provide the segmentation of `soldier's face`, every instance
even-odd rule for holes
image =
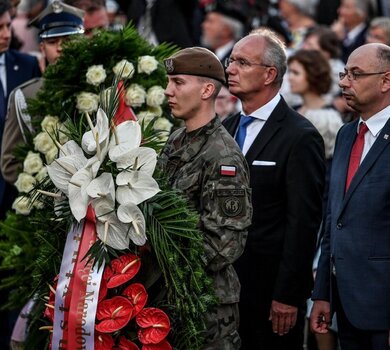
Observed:
[[[202,84],[198,77],[187,75],[170,75],[168,78],[168,84],[165,91],[165,95],[167,96],[169,105],[173,116],[180,119],[188,120],[197,115],[200,109],[203,91]]]
[[[62,52],[62,44],[65,39],[65,37],[55,37],[51,38],[48,38],[43,40],[40,45],[42,53],[43,53],[49,64],[53,64],[57,61],[60,56]]]
[[[0,53],[6,52],[9,48],[10,43],[11,39],[11,19],[10,15],[8,11],[7,11],[2,15],[0,17]]]

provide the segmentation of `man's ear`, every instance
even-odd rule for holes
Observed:
[[[389,71],[385,73],[384,74],[382,80],[382,92],[386,92],[390,91],[390,71]]]
[[[208,82],[204,84],[202,89],[201,96],[202,99],[206,99],[210,98],[213,94],[215,90],[215,85],[213,84],[214,83]]]
[[[276,67],[267,67],[266,70],[266,74],[267,74],[266,78],[264,82],[264,86],[265,84],[266,86],[274,83],[278,73]]]

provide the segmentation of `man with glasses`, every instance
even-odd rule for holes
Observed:
[[[253,219],[244,253],[235,265],[242,285],[240,303],[240,334],[243,344],[242,349],[302,350],[305,301],[310,295],[312,287],[312,264],[316,243],[316,239],[322,216],[322,195],[324,180],[324,146],[322,138],[315,128],[308,120],[289,108],[279,92],[287,64],[284,45],[273,32],[266,30],[257,30],[237,42],[227,63],[229,91],[242,101],[242,113],[225,120],[224,125],[240,146],[250,167],[250,178],[252,190]]]
[[[325,229],[313,295],[314,304],[311,315],[311,328],[318,333],[326,333],[331,319],[331,311],[336,311],[340,342],[342,350],[390,350],[390,212],[390,68],[390,47],[384,44],[373,43],[361,46],[350,55],[344,72],[340,73],[340,87],[348,105],[361,115],[357,120],[346,125],[340,130],[336,143],[330,180],[329,197]]]

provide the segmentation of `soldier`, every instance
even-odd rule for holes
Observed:
[[[31,121],[31,117],[25,112],[26,104],[26,100],[30,98],[35,98],[37,93],[43,84],[43,78],[35,78],[21,85],[12,92],[10,96],[8,112],[2,141],[1,168],[4,179],[9,183],[13,184],[17,179],[19,169],[20,165],[13,155],[14,146],[26,140],[25,132],[34,132]],[[45,58],[49,64],[54,64],[60,56],[62,51],[61,45],[69,36],[84,33],[83,22],[83,11],[55,0],[42,11],[30,24],[39,28],[39,35],[41,40],[40,47]]]
[[[216,55],[204,48],[196,47],[183,49],[164,61],[168,76],[168,84],[165,91],[173,116],[184,121],[185,126],[172,134],[162,152],[159,164],[173,188],[181,190],[190,203],[200,215],[199,229],[204,233],[204,248],[208,274],[213,281],[216,295],[220,303],[212,313],[205,316],[206,327],[204,350],[218,349],[231,350],[240,349],[241,342],[237,331],[239,318],[238,307],[240,284],[232,264],[242,254],[247,236],[247,229],[251,221],[251,212],[249,181],[247,164],[234,140],[223,127],[214,110],[215,101],[221,87],[225,82],[224,70]]]

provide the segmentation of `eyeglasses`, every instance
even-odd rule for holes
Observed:
[[[271,65],[267,65],[262,63],[254,63],[250,62],[245,59],[241,58],[240,59],[236,59],[229,57],[230,58],[226,58],[224,64],[225,68],[227,68],[230,64],[235,63],[239,68],[243,69],[250,68],[250,67],[255,65],[265,67],[272,67]]]
[[[365,73],[360,73],[352,71],[346,71],[344,72],[339,72],[339,79],[342,80],[343,80],[346,76],[349,81],[357,80],[357,78],[367,76],[385,74],[383,73],[388,73],[385,71],[381,72]]]

